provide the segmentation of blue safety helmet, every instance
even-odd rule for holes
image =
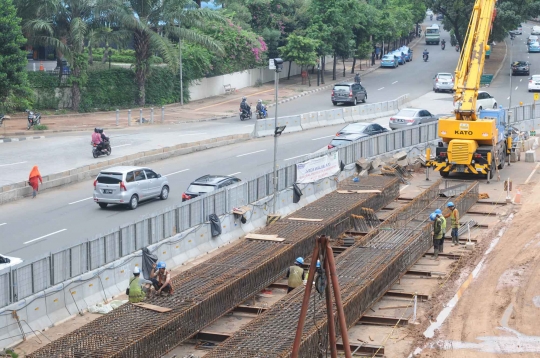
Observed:
[[[157,264],[157,269],[165,269],[166,267],[166,263],[163,261],[159,261]]]
[[[321,267],[320,260],[318,260],[317,259],[316,268],[320,268]]]
[[[295,262],[296,264],[300,265],[304,264],[304,259],[302,257],[298,257]]]
[[[455,205],[454,206],[453,202],[448,202],[447,206],[450,207],[454,207]]]
[[[434,213],[440,215],[442,214],[442,211],[440,209],[436,209]]]
[[[435,221],[436,217],[436,213],[431,213],[429,217],[429,218],[431,221]]]

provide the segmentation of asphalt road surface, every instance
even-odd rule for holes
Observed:
[[[116,205],[101,210],[92,200],[92,180],[39,194],[36,199],[25,199],[0,206],[0,241],[1,253],[29,260],[51,252],[55,252],[105,233],[143,217],[176,205],[181,202],[181,195],[192,180],[208,173],[234,175],[246,180],[271,169],[273,156],[273,138],[269,137],[195,153],[151,164],[152,168],[162,175],[168,175],[171,191],[167,201],[154,200],[142,203],[134,212]],[[422,106],[435,114],[447,112],[451,105],[451,95],[431,94],[433,76],[438,72],[453,72],[458,54],[449,47],[443,52],[439,46],[429,46],[430,61],[424,63],[419,55],[426,46],[422,44],[416,48],[413,62],[395,69],[380,69],[362,79],[364,85],[368,88],[369,102],[392,99],[409,92],[414,97],[429,94],[415,101],[414,106]],[[16,171],[17,162],[37,163],[44,174],[54,171],[45,168],[68,167],[62,170],[97,161],[90,156],[89,136],[73,135],[61,135],[33,142],[11,143],[0,146],[0,184],[11,178],[15,181],[26,179],[28,169]],[[186,137],[193,136],[200,139],[227,134],[252,131],[245,122],[223,120],[180,125],[179,129],[171,128],[130,129],[123,131],[115,131],[113,135],[113,155],[122,155],[180,142]],[[279,140],[278,158],[280,167],[327,145],[341,125],[282,135]],[[333,108],[327,93],[317,93],[280,106],[280,114],[290,114],[316,110]],[[387,126],[388,117],[374,121]],[[443,35],[449,44],[448,34]]]

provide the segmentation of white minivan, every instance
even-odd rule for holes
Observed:
[[[540,26],[533,26],[531,33],[531,35],[540,35]]]

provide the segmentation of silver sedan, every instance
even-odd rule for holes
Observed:
[[[401,110],[395,115],[390,118],[389,122],[389,126],[392,130],[405,128],[416,125],[437,121],[439,117],[432,114],[428,111],[423,109],[413,108],[407,108]]]
[[[448,91],[453,92],[454,83],[454,79],[451,73],[438,73],[434,78],[433,87],[433,91],[435,92],[444,91]]]

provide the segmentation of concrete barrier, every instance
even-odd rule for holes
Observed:
[[[340,108],[339,109],[335,109],[327,111],[327,121],[329,125],[342,124],[346,123],[345,122],[343,118],[343,110],[344,109]]]
[[[304,130],[309,129],[316,128],[321,126],[318,121],[318,119],[317,112],[309,112],[309,113],[301,115],[301,125]]]
[[[368,119],[372,119],[376,118],[375,109],[375,104],[368,104],[366,107],[367,117]]]
[[[262,137],[275,134],[274,133],[275,119],[270,119],[266,118],[268,119],[261,119],[257,120],[255,125],[254,132],[254,136],[257,137]]]
[[[321,127],[330,125],[329,124],[327,118],[327,112],[330,112],[330,115],[332,115],[331,109],[330,111],[318,111],[317,114],[317,118],[318,122]]]
[[[357,122],[362,120],[361,114],[361,108],[364,108],[360,106],[356,106],[351,108],[351,115],[350,120],[347,120],[347,118],[344,119],[349,122]]]
[[[286,126],[285,131],[285,133],[295,132],[303,130],[301,124],[301,115],[297,115],[295,116],[282,117],[278,118],[278,126]]]
[[[343,114],[343,118],[345,123],[353,122],[352,121],[352,109],[358,106],[353,106],[351,107],[346,107],[342,108]]]

